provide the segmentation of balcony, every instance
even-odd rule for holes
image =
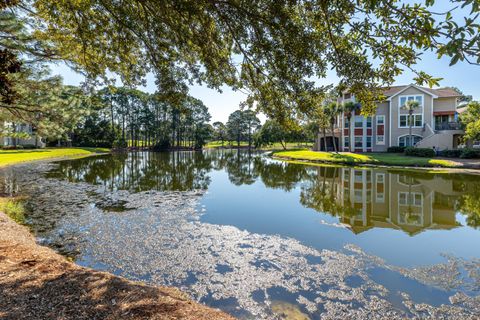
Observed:
[[[435,130],[439,131],[452,130],[463,130],[463,127],[461,123],[457,122],[441,122],[439,123],[435,123]]]

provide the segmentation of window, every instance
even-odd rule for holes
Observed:
[[[384,125],[385,121],[385,116],[383,115],[377,115],[376,119],[377,123],[377,125]]]
[[[385,181],[385,174],[383,173],[378,173],[374,176],[376,177],[375,182],[376,186],[375,190],[376,200],[377,203],[385,203],[385,189],[384,185]]]
[[[384,135],[377,135],[376,138],[376,144],[379,145],[383,145],[385,144]]]
[[[344,95],[344,99],[350,99],[351,97],[351,93],[345,93]]]
[[[366,177],[366,181],[367,183],[371,183],[372,178],[371,171],[365,171]]]
[[[414,124],[414,126],[417,127],[421,127],[423,122],[423,116],[421,115],[413,115],[414,119],[413,118]]]
[[[407,205],[407,193],[401,192],[399,194],[399,200],[398,200],[400,205]]]
[[[409,96],[399,96],[399,128],[406,128],[410,126],[408,115],[408,111],[404,109],[407,101],[416,101],[419,103],[419,107],[413,110],[412,119],[412,126],[417,127],[422,127],[423,123],[423,95],[413,95]]]
[[[423,121],[423,115],[421,114],[413,114],[412,117],[412,126],[415,127],[422,127]],[[408,128],[409,126],[408,119],[409,115],[403,114],[404,115],[400,115],[399,126],[399,127],[404,128]]]
[[[355,170],[354,173],[354,182],[363,182],[363,171],[357,170]]]
[[[367,125],[366,123],[367,127],[367,128],[371,128],[372,126],[372,117],[367,117]]]
[[[348,117],[345,117],[344,120],[344,127],[346,128],[350,128],[350,122]]]
[[[349,137],[344,137],[344,147],[347,148],[348,148],[350,144],[350,140]]]
[[[357,203],[363,203],[363,190],[355,190],[354,193],[354,202]]]
[[[398,180],[397,178],[398,183],[403,184],[408,186],[421,185],[421,184],[418,180],[411,176],[407,175],[398,175]]]
[[[355,116],[355,128],[362,128],[363,126],[363,118],[364,120],[363,116]]]
[[[376,196],[376,202],[379,203],[383,203],[385,202],[384,193],[377,193]]]
[[[413,205],[416,206],[422,206],[423,199],[422,194],[416,193],[414,193],[413,196]]]
[[[411,206],[422,207],[423,205],[423,195],[420,193],[414,192],[408,193],[410,192],[399,192],[398,197],[398,199],[399,205],[406,206]]]
[[[405,135],[398,138],[398,145],[403,147],[404,146],[413,146],[421,140],[422,140],[422,137],[417,135],[413,135],[412,137],[413,143],[410,143],[410,137],[409,135]]]
[[[377,183],[384,183],[385,179],[385,174],[381,173],[376,173],[376,179]]]
[[[366,139],[366,146],[367,148],[371,148],[372,146],[372,138],[371,136],[367,136]]]
[[[423,95],[415,95],[413,96],[400,96],[400,101],[399,106],[400,108],[404,107],[407,101],[411,101],[414,100],[418,102],[419,104],[419,109],[422,109],[423,107]]]
[[[356,136],[355,139],[355,148],[362,148],[363,146],[363,137],[359,136],[361,137]]]

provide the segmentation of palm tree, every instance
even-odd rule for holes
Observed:
[[[360,105],[361,104],[350,101],[343,104],[343,106],[342,111],[345,113],[348,120],[349,126],[349,150],[352,151],[352,145],[353,141],[352,140],[352,123],[351,119],[353,115],[356,111],[360,110]]]
[[[337,152],[337,147],[335,139],[334,130],[335,122],[337,118],[337,116],[341,113],[342,109],[337,103],[333,102],[332,102],[325,107],[325,112],[329,121],[332,138],[332,142],[334,147],[334,151]]]
[[[401,107],[403,110],[407,110],[408,112],[409,135],[409,146],[413,146],[412,128],[413,124],[412,117],[414,110],[418,108],[420,105],[418,101],[414,100],[408,100],[405,104],[405,105]]]

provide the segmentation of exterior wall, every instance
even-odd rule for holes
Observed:
[[[434,99],[434,107],[433,111],[436,112],[440,112],[451,111],[455,112],[456,111],[457,103],[457,99],[454,97],[449,97],[447,98],[440,98]]]
[[[389,119],[390,113],[389,102],[381,102],[383,103],[378,103],[377,108],[376,116],[374,118],[374,125],[373,148],[373,152],[386,152],[389,145],[388,146],[390,128]],[[377,137],[381,131],[381,127],[377,124],[377,120],[379,115],[383,115],[385,119],[383,128],[384,134],[384,144],[377,144]]]
[[[398,146],[398,138],[409,134],[409,128],[400,128],[399,121],[399,115],[408,114],[408,111],[400,109],[400,98],[403,96],[419,95],[423,97],[423,109],[417,113],[423,113],[423,124],[427,123],[432,126],[433,122],[433,100],[432,96],[414,87],[411,87],[406,90],[398,95],[393,97],[390,102],[391,108],[391,116],[389,120],[391,128],[390,134],[391,134],[389,141],[389,146]],[[423,126],[412,128],[412,135],[424,136],[424,131]]]

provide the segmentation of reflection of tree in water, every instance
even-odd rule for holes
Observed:
[[[480,228],[480,192],[477,191],[475,195],[468,194],[462,197],[460,204],[459,210],[462,214],[466,216],[466,221],[469,226],[476,228]]]
[[[462,175],[460,179],[456,180],[454,183],[454,187],[459,191],[465,192],[465,194],[459,199],[458,204],[458,211],[463,214],[466,218],[467,225],[480,230],[480,185],[478,182],[478,176],[474,175]]]
[[[182,191],[196,189],[207,189],[210,182],[208,172],[212,169],[210,156],[199,152],[184,152],[156,153],[142,152],[80,159],[71,161],[60,162],[58,168],[49,173],[49,177],[66,178],[72,182],[84,182],[105,186],[107,190],[123,190],[140,191],[155,190],[159,191],[174,190]]]
[[[238,149],[238,150],[229,154],[229,157],[226,163],[226,168],[230,182],[235,185],[250,185],[254,183],[258,177],[258,174],[256,173],[254,159],[258,159],[258,156],[253,154],[249,151],[242,151]]]
[[[300,203],[304,206],[320,212],[327,213],[333,216],[352,216],[356,215],[356,209],[349,203],[341,204],[337,198],[339,192],[341,192],[342,185],[341,172],[342,168],[336,167],[319,167],[314,170],[310,170],[306,183],[301,189],[300,198]]]
[[[308,176],[308,167],[301,165],[292,165],[285,162],[275,162],[259,161],[262,159],[258,159],[255,168],[261,178],[262,181],[267,187],[275,189],[281,189],[286,191],[290,191],[295,188],[298,183],[303,180]]]
[[[342,181],[342,172],[349,176],[353,174],[353,168],[331,167],[314,167],[271,160],[258,153],[241,150],[219,150],[200,152],[142,153],[132,153],[81,159],[70,161],[60,162],[58,167],[49,176],[65,178],[73,182],[82,181],[98,185],[103,185],[109,190],[121,189],[135,191],[158,190],[178,190],[207,189],[210,183],[209,171],[214,170],[225,170],[231,183],[237,185],[250,185],[260,178],[266,187],[291,191],[302,181],[300,203],[306,207],[335,216],[354,217],[360,213],[350,199],[350,194],[344,192],[344,181]],[[441,201],[450,201],[449,206],[465,215],[468,226],[480,227],[480,186],[475,175],[441,175],[423,172],[395,170],[388,170],[388,174],[398,176],[398,181],[404,185],[421,185],[425,188],[432,188],[438,194],[435,205],[442,205]],[[443,194],[441,188],[436,189],[434,178],[450,182],[457,194],[453,195]],[[413,213],[405,212],[407,222],[414,218]],[[343,194],[344,201],[338,201],[339,196]],[[378,171],[370,170],[373,174]]]

